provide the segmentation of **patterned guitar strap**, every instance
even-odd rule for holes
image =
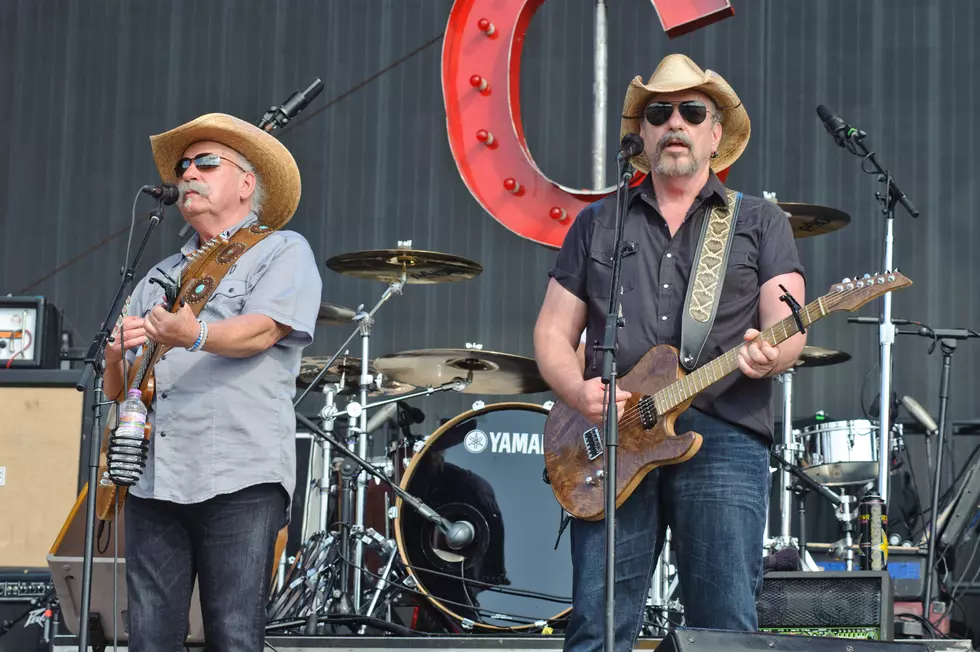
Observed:
[[[689,372],[697,368],[707,339],[715,319],[742,197],[742,193],[726,188],[726,204],[713,207],[704,221],[688,287],[683,314],[680,353],[680,364]]]

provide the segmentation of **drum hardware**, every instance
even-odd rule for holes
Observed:
[[[412,240],[399,242],[397,249],[362,251],[334,256],[326,261],[327,267],[341,274],[363,279],[403,284],[429,284],[451,282],[471,279],[483,272],[482,266],[475,262],[455,255],[412,249]]]
[[[839,210],[823,206],[803,203],[787,202],[778,202],[775,192],[763,191],[763,196],[774,203],[782,209],[789,221],[795,238],[800,239],[829,233],[846,227],[851,221],[849,215]]]
[[[683,613],[683,605],[673,597],[679,584],[676,566],[670,563],[671,555],[671,532],[670,527],[666,528],[663,548],[654,568],[654,573],[646,606],[648,615],[653,619],[654,624],[646,627],[646,635],[657,638],[663,638],[673,626],[681,626],[682,622],[672,622],[670,618],[671,613]]]
[[[354,321],[357,312],[347,307],[321,301],[316,322],[317,325],[346,325]]]

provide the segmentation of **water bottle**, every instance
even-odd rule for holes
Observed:
[[[130,389],[126,399],[119,407],[117,423],[117,427],[110,440],[107,452],[107,470],[109,479],[117,485],[130,486],[138,481],[146,464],[148,449],[148,442],[144,437],[144,429],[147,418],[147,410],[141,400],[141,391],[137,389]]]

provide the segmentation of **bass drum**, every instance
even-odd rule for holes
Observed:
[[[563,619],[571,610],[572,578],[569,537],[563,535],[556,550],[555,541],[563,512],[544,478],[543,435],[548,409],[531,403],[500,403],[473,409],[450,420],[432,434],[412,460],[403,476],[401,487],[450,521],[468,521],[476,529],[473,542],[456,551],[448,546],[442,533],[399,498],[395,534],[401,558],[420,590],[434,606],[468,628],[488,630],[523,630],[537,627],[539,622]]]

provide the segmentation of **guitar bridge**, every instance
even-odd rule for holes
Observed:
[[[603,454],[603,447],[599,430],[597,426],[594,426],[583,433],[583,438],[586,451],[589,460],[594,460]]]

